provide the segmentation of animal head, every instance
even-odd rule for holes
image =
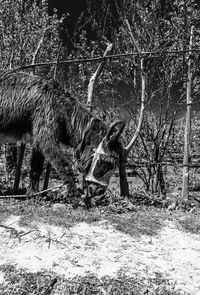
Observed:
[[[99,195],[103,194],[106,190],[109,184],[111,178],[119,165],[119,157],[121,149],[123,148],[122,143],[120,140],[120,136],[124,129],[125,125],[125,121],[119,120],[121,121],[115,121],[110,127],[104,135],[101,140],[98,144],[95,149],[94,147],[89,166],[85,172],[86,172],[85,176],[85,180],[87,184],[90,195]]]

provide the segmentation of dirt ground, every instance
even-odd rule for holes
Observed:
[[[196,295],[200,294],[200,236],[196,234],[187,233],[180,230],[173,221],[167,221],[158,234],[153,236],[143,235],[140,237],[134,237],[117,230],[107,219],[89,224],[84,222],[77,223],[75,226],[68,228],[51,225],[37,221],[30,221],[29,225],[25,227],[20,226],[20,216],[11,214],[8,218],[1,223],[0,230],[1,243],[0,244],[0,264],[11,264],[21,268],[25,268],[32,273],[44,269],[51,270],[68,278],[72,278],[78,275],[85,275],[89,273],[93,273],[100,277],[107,275],[115,277],[119,272],[131,277],[136,274],[140,274],[144,281],[151,277],[155,277],[157,273],[161,273],[163,277],[169,279],[182,294],[187,294]],[[0,285],[4,282],[5,277],[2,271],[0,273]]]

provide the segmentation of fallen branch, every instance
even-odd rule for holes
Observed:
[[[1,227],[5,229],[10,231],[10,238],[17,238],[20,244],[21,242],[22,235],[23,236],[27,235],[35,231],[38,231],[36,230],[31,230],[27,232],[25,232],[22,230],[18,231],[18,230],[12,227],[0,224],[0,228]]]
[[[3,198],[16,198],[17,199],[28,198],[28,196],[26,195],[0,195],[0,199]]]
[[[18,199],[23,198],[28,198],[26,199],[30,198],[35,197],[41,194],[51,191],[56,190],[63,186],[63,185],[60,184],[60,185],[44,190],[37,192],[32,195],[25,194],[23,195],[0,195],[0,198],[14,198]]]
[[[20,232],[15,229],[15,228],[8,226],[0,224],[0,227],[5,228],[3,229],[9,230],[12,232],[10,233],[16,236],[17,236],[21,233],[23,232],[21,230]]]
[[[33,194],[33,196],[35,196],[51,191],[56,190],[62,187],[63,185],[64,184],[59,184],[61,185],[58,185],[54,187],[40,191]]]

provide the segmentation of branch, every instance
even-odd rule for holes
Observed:
[[[59,60],[60,52],[61,50],[62,42],[60,42],[60,45],[58,49],[57,58],[57,63],[55,64],[54,71],[54,79],[55,81],[57,69]]]
[[[141,58],[141,66],[140,64],[141,70],[142,89],[141,98],[141,104],[139,120],[137,128],[133,137],[129,144],[125,147],[126,154],[128,155],[128,154],[133,146],[137,138],[140,133],[141,128],[144,115],[145,103],[145,97],[146,79],[144,69],[144,58]],[[133,46],[134,44],[136,48],[139,54],[141,51],[137,45],[133,35],[131,29],[130,25],[127,19],[125,19],[126,24],[128,28],[132,40]]]
[[[43,42],[45,33],[46,33],[47,28],[45,28],[43,32],[42,36],[39,41],[37,47],[35,51],[32,59],[32,63],[30,64],[34,65],[38,54],[40,48]]]
[[[3,198],[19,198],[19,199],[36,197],[37,196],[50,191],[54,192],[56,190],[60,189],[63,185],[60,184],[60,185],[55,186],[51,188],[47,189],[37,192],[32,195],[30,195],[30,196],[26,194],[22,195],[0,195],[0,199]]]
[[[104,65],[106,61],[106,59],[105,58],[112,49],[113,48],[113,44],[111,42],[107,47],[103,55],[103,60],[98,66],[96,71],[92,76],[90,79],[90,81],[88,87],[88,91],[87,106],[89,110],[90,112],[92,108],[93,97],[94,85],[99,76],[102,71]]]
[[[135,46],[136,47],[136,51],[139,53],[141,53],[141,51],[137,45],[136,41],[134,37],[129,23],[127,19],[125,19],[125,22],[128,28],[128,30],[132,40],[132,42]]]
[[[38,43],[38,45],[33,56],[31,65],[35,65],[35,62],[40,48],[43,42],[45,34],[47,31],[48,30],[54,27],[54,25],[49,25],[48,27],[47,25],[45,29],[44,27],[44,30],[40,39]],[[62,22],[62,21],[63,20],[59,21]]]
[[[137,128],[133,137],[129,144],[125,147],[125,149],[127,153],[128,154],[133,146],[137,138],[140,133],[141,128],[144,115],[145,103],[145,90],[146,82],[144,70],[144,64],[143,66],[144,60],[142,57],[141,62],[141,69],[142,75],[141,73],[142,83],[142,87],[141,102],[141,106],[139,120]]]

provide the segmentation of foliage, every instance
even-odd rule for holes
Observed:
[[[37,62],[51,60],[56,58],[58,47],[60,43],[59,30],[62,20],[59,20],[56,13],[52,16],[48,16],[48,6],[47,1],[41,1],[40,5],[37,5],[37,1],[30,1],[14,0],[16,1],[7,0],[0,2],[0,27],[1,31],[0,38],[0,63],[2,68],[19,67],[27,64],[31,64],[40,41],[43,38],[37,57]]]

